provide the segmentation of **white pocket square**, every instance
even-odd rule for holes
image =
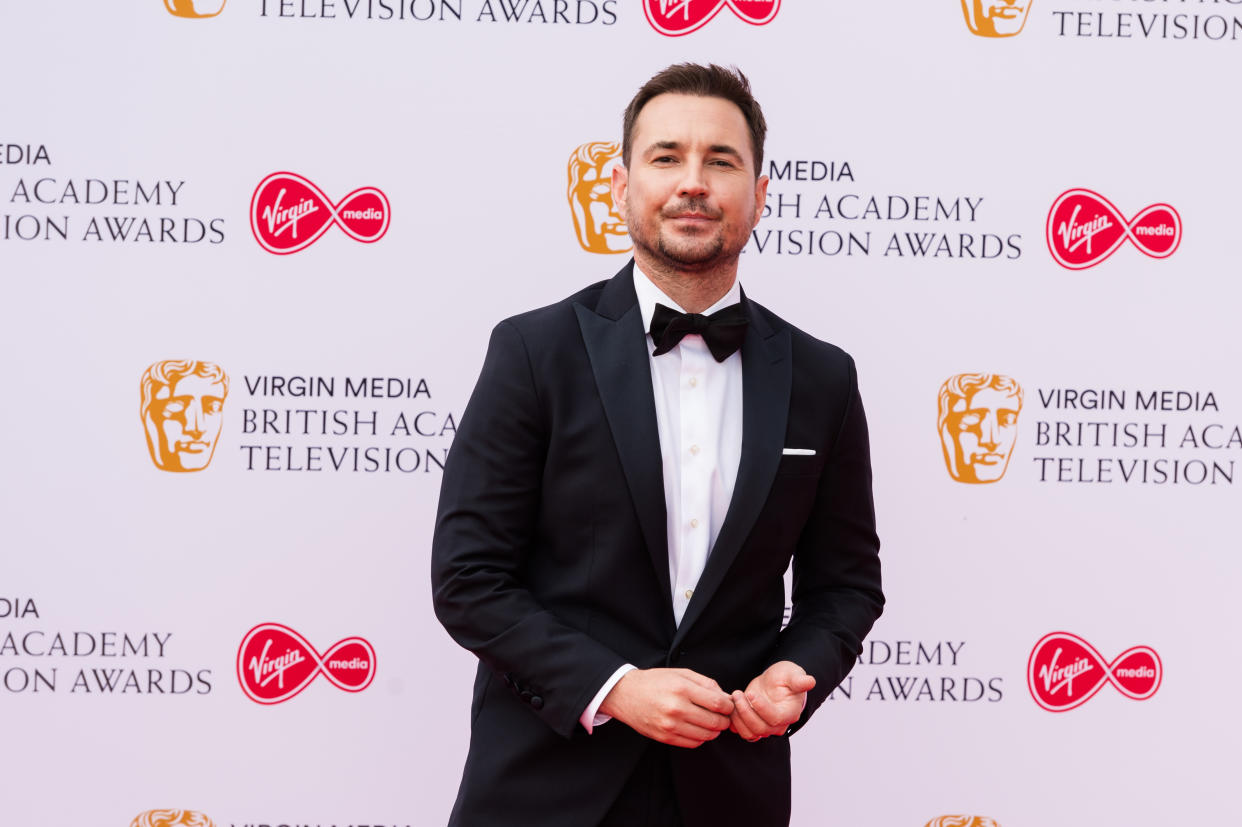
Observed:
[[[784,448],[781,454],[788,456],[812,456],[816,453],[814,449],[798,448]]]

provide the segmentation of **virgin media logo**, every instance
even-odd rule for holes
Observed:
[[[1046,229],[1047,242],[1054,259],[1064,267],[1074,270],[1086,269],[1104,261],[1128,240],[1145,254],[1153,258],[1162,259],[1172,255],[1180,244],[1182,229],[1181,217],[1172,206],[1160,203],[1148,206],[1128,221],[1118,209],[1104,197],[1088,189],[1075,188],[1065,192],[1058,197],[1049,211]]]
[[[1157,653],[1148,646],[1131,647],[1108,663],[1086,640],[1070,633],[1054,632],[1039,640],[1032,651],[1028,663],[1028,686],[1037,704],[1050,712],[1061,712],[1076,708],[1092,698],[1105,684],[1110,683],[1122,694],[1134,700],[1145,700],[1156,694],[1162,679],[1162,663]]]
[[[365,187],[354,190],[334,205],[318,187],[305,178],[290,172],[277,172],[266,177],[258,185],[252,197],[250,209],[250,225],[255,238],[264,249],[276,255],[290,254],[306,248],[323,236],[333,224],[338,224],[347,235],[359,242],[372,243],[384,236],[390,224],[390,204],[384,193],[375,187]]]
[[[358,692],[367,688],[374,678],[376,665],[375,651],[369,642],[360,637],[350,637],[337,642],[321,655],[297,632],[281,624],[265,623],[252,628],[243,639],[237,654],[237,672],[240,685],[247,696],[257,703],[268,705],[287,701],[302,691],[321,673],[336,687],[348,692]]]
[[[643,0],[644,10],[651,25],[662,34],[673,37],[688,34],[707,24],[726,6],[745,22],[755,25],[765,25],[775,17],[779,9],[780,0]]]

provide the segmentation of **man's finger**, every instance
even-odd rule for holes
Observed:
[[[660,742],[673,746],[690,749],[696,748],[704,742],[676,734],[668,736]]]
[[[804,693],[809,691],[814,688],[816,681],[813,676],[808,674],[795,677],[788,683],[789,688],[796,693]]]
[[[718,683],[713,679],[689,669],[679,668],[676,671],[684,677],[700,686],[710,690],[722,691]]]
[[[674,743],[675,739],[679,741],[692,741],[694,746],[719,737],[720,731],[705,728],[683,721],[677,728],[668,734],[668,738],[664,743]],[[685,743],[676,743],[673,745],[685,746]]]
[[[732,730],[736,732],[742,739],[749,742],[759,741],[759,737],[754,734],[745,724],[741,722],[740,718],[735,717],[731,726]]]
[[[783,731],[784,723],[778,709],[760,692],[746,692],[746,698],[756,714],[762,719],[765,729],[777,731]]]
[[[728,728],[730,720],[729,716],[710,711],[697,706],[691,706],[683,713],[683,720],[698,727],[713,731],[722,731]]]
[[[734,713],[730,720],[732,725],[736,730],[739,736],[748,741],[756,741],[761,737],[765,729],[762,720],[753,710],[742,692],[736,690],[733,697],[734,703]]]
[[[733,702],[730,697],[717,687],[713,689],[696,684],[691,687],[687,696],[690,701],[701,708],[727,716],[733,713]]]

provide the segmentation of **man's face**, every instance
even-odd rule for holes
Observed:
[[[951,452],[956,460],[955,478],[962,482],[983,483],[999,480],[1004,474],[1016,439],[1020,403],[1016,395],[991,388],[982,388],[953,400],[944,427],[942,438],[946,452]]]
[[[581,164],[578,181],[573,190],[573,214],[580,242],[584,249],[599,253],[619,253],[628,251],[631,247],[627,226],[614,204],[610,177],[612,168],[619,164],[619,158],[615,156],[602,159],[595,166],[575,159],[571,162]]]
[[[718,98],[665,93],[650,100],[637,117],[631,138],[630,168],[614,167],[612,186],[614,198],[628,226],[635,249],[677,270],[706,270],[739,256],[762,211],[768,180],[766,176],[756,178],[749,130],[741,110],[734,103]]]
[[[192,471],[204,469],[210,462],[223,422],[222,411],[225,391],[222,384],[200,376],[188,375],[178,379],[171,385],[164,386],[157,391],[146,415],[148,438],[154,450],[158,451],[157,465],[165,470],[176,471]]]
[[[1024,26],[1029,12],[1031,0],[964,0],[967,10],[967,22],[973,32],[986,37],[1005,37],[1018,34]]]

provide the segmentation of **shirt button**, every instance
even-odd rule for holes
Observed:
[[[697,386],[698,382],[696,377],[690,377],[688,381],[689,387],[693,388]]]
[[[686,589],[684,593],[686,599],[688,600],[692,598],[693,594],[693,589]]]
[[[692,455],[698,455],[700,451],[700,447],[696,444],[691,446],[689,450]]]
[[[690,520],[690,524],[691,528],[697,528],[699,524],[699,522],[697,518],[693,518]]]

